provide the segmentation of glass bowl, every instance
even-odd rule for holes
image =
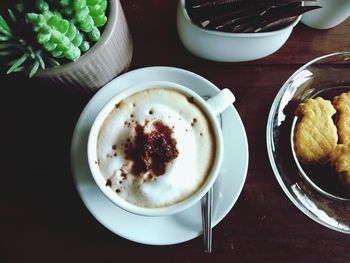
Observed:
[[[278,93],[272,105],[268,119],[266,136],[269,159],[274,173],[279,183],[286,194],[293,203],[305,214],[315,221],[331,229],[345,233],[350,234],[350,193],[343,188],[334,169],[328,165],[306,165],[299,163],[293,149],[293,131],[297,119],[294,114],[296,108],[304,99],[320,96],[326,99],[331,99],[335,96],[345,92],[350,91],[350,52],[342,52],[326,55],[318,58],[308,63],[296,71],[286,82]]]

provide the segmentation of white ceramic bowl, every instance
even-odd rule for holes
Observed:
[[[318,5],[323,7],[309,12],[302,15],[301,22],[310,27],[317,29],[329,29],[338,25],[347,19],[350,15],[350,0],[317,0],[317,2],[305,2],[305,5],[307,6]]]
[[[204,29],[194,24],[189,17],[185,8],[185,0],[179,0],[177,14],[177,27],[180,39],[185,47],[193,54],[197,56],[208,60],[224,62],[237,62],[254,60],[265,57],[275,52],[286,42],[294,27],[299,22],[301,15],[292,23],[286,27],[281,29],[269,32],[249,33],[230,33]]]

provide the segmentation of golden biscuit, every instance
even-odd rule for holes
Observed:
[[[337,143],[338,137],[336,127],[333,122],[332,117],[336,112],[330,101],[322,99],[320,96],[314,99],[308,99],[299,105],[295,113],[299,117],[294,132],[294,148],[298,158],[301,162],[318,164],[325,163],[330,160],[332,151],[333,151]]]
[[[339,173],[340,179],[342,183],[346,188],[350,189],[350,143],[346,143],[348,144],[338,144],[335,148],[332,154],[331,160],[331,164],[336,170]]]
[[[339,143],[345,143],[349,141],[350,141],[350,92],[346,92],[348,93],[343,93],[339,96],[334,97],[333,101],[332,102],[333,105],[337,111],[337,118],[336,125],[338,129]]]

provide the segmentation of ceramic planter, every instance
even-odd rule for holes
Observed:
[[[81,56],[77,61],[64,64],[58,67],[45,69],[38,72],[35,76],[38,79],[45,80],[55,86],[64,87],[71,89],[77,89],[84,92],[93,92],[100,88],[119,74],[127,70],[131,61],[133,50],[132,40],[121,4],[119,0],[111,0],[109,3],[109,13],[108,20],[100,40],[92,46],[90,50]]]
[[[334,27],[338,25],[347,19],[350,15],[350,0],[319,0],[316,2],[305,2],[305,5],[317,5],[322,6],[322,8],[311,11],[303,15],[301,21],[306,25],[313,28],[318,29],[328,29]]]

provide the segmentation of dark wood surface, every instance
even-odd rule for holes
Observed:
[[[203,253],[202,237],[172,246],[150,246],[131,242],[112,233],[95,220],[83,204],[74,186],[69,161],[71,138],[76,121],[91,96],[52,88],[42,83],[16,75],[10,76],[0,75],[1,156],[0,227],[0,262],[350,262],[350,236],[329,230],[308,218],[293,205],[279,186],[270,166],[265,145],[265,132],[268,113],[275,95],[289,76],[303,64],[316,57],[336,51],[350,51],[350,19],[331,30],[313,30],[299,23],[288,41],[279,51],[269,57],[248,63],[218,63],[205,61],[189,54],[180,43],[175,26],[176,0],[124,0],[122,2],[132,34],[135,46],[131,69],[157,65],[180,67],[198,73],[220,87],[229,87],[237,97],[235,105],[244,123],[248,137],[250,154],[247,180],[237,203],[221,223],[213,229],[213,253],[209,255]]]

